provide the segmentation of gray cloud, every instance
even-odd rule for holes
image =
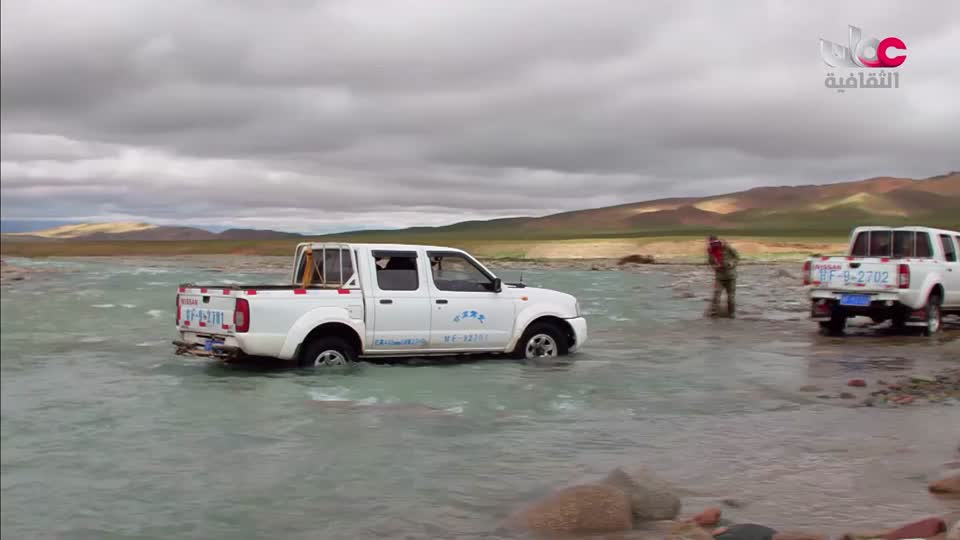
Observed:
[[[887,174],[922,177],[960,168],[955,140],[960,140],[960,71],[953,68],[960,43],[960,7],[954,2],[745,3],[675,2],[664,4],[611,1],[435,2],[293,1],[264,3],[137,0],[119,3],[8,1],[2,3],[2,130],[0,171],[3,219],[143,219],[162,223],[258,226],[317,232],[359,226],[401,226],[558,211],[661,197],[710,194],[762,185],[837,181]],[[902,37],[909,47],[899,89],[857,91],[839,95],[822,87],[826,68],[818,58],[817,38],[844,41],[848,22],[870,35]]]

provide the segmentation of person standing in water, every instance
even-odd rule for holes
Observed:
[[[715,317],[719,315],[719,305],[721,294],[726,290],[727,298],[728,316],[733,318],[735,314],[736,267],[739,261],[739,253],[726,242],[719,239],[712,234],[708,239],[707,250],[707,262],[713,269],[715,273],[715,280],[712,300],[709,309],[709,315]]]

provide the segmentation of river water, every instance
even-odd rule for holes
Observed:
[[[552,489],[602,476],[618,465],[648,465],[682,489],[685,513],[732,498],[739,507],[724,509],[730,519],[835,533],[957,511],[957,502],[930,498],[924,485],[956,456],[960,433],[960,404],[888,408],[854,407],[852,400],[824,399],[797,390],[810,383],[831,389],[852,377],[879,378],[958,365],[960,332],[955,321],[939,339],[888,335],[881,329],[856,329],[844,338],[821,337],[804,317],[802,295],[790,267],[758,266],[742,270],[739,319],[705,320],[702,308],[710,284],[701,268],[649,267],[634,271],[526,270],[525,282],[576,293],[587,315],[592,337],[581,353],[549,365],[494,359],[364,364],[347,373],[321,373],[255,363],[233,366],[172,355],[174,287],[182,281],[259,282],[282,276],[215,272],[183,263],[148,266],[99,261],[15,261],[54,270],[2,288],[2,534],[4,538],[187,538],[224,539],[509,538],[497,527],[510,512]],[[501,276],[514,281],[519,272],[508,269]]]

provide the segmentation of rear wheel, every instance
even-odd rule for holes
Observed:
[[[834,310],[829,321],[820,322],[821,331],[826,335],[837,336],[843,335],[847,320],[847,315],[839,310]]]
[[[942,327],[942,314],[940,305],[941,301],[940,296],[936,294],[931,294],[927,301],[925,308],[926,320],[926,325],[923,329],[924,336],[932,336],[938,333]]]
[[[904,330],[906,326],[906,322],[909,314],[906,309],[897,309],[894,313],[892,319],[892,328],[896,330],[900,331]]]
[[[533,324],[526,330],[514,349],[513,356],[517,358],[527,359],[550,358],[566,355],[569,349],[568,343],[562,331],[554,324],[544,322]]]
[[[299,366],[304,367],[315,367],[319,368],[347,366],[357,361],[356,351],[345,341],[338,337],[331,336],[327,337],[320,337],[313,340],[304,347],[299,359]]]

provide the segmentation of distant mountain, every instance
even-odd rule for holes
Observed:
[[[275,240],[303,238],[302,234],[270,230],[246,229],[228,229],[218,234],[219,239],[232,240]]]
[[[761,187],[734,193],[705,197],[670,198],[560,213],[541,217],[521,217],[462,222],[442,227],[417,227],[399,230],[368,230],[327,235],[323,238],[380,241],[400,241],[411,236],[427,241],[432,236],[443,237],[453,235],[463,239],[535,239],[697,233],[707,230],[739,231],[745,234],[820,233],[845,234],[854,226],[866,224],[895,225],[920,224],[958,229],[960,225],[960,171],[921,180],[884,177],[835,184]],[[287,240],[306,238],[300,234],[269,230],[231,229],[218,233],[191,227],[158,226],[145,223],[91,223],[61,226],[41,231],[2,234],[4,242],[59,241],[100,241]]]
[[[844,234],[856,225],[871,224],[891,225],[922,224],[960,229],[960,171],[922,180],[884,177],[834,184],[760,187],[740,192],[713,196],[660,199],[601,208],[574,211],[533,218],[517,218],[464,222],[442,227],[409,229],[398,231],[367,231],[330,235],[336,238],[377,238],[380,242],[414,233],[457,234],[464,237],[498,239],[568,238],[596,236],[696,232],[707,230],[723,230],[751,234],[797,232]]]
[[[158,227],[147,223],[135,222],[112,222],[108,223],[89,223],[64,225],[38,231],[33,231],[26,233],[13,233],[11,234],[34,236],[52,239],[67,239],[85,237],[100,234],[127,234],[154,229]]]

